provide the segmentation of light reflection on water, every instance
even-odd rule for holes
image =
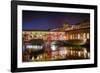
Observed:
[[[84,47],[60,47],[54,46],[56,47],[51,47],[52,49],[51,53],[49,50],[49,52],[45,52],[38,55],[35,57],[33,54],[32,56],[29,60],[29,57],[26,61],[28,62],[33,61],[31,62],[40,61],[51,61],[64,60],[76,60],[85,59],[89,59],[90,57],[90,52],[86,50],[88,49]]]
[[[23,62],[30,62],[45,61],[50,61],[65,60],[76,60],[85,59],[89,59],[90,58],[90,54],[89,47],[88,48],[84,46],[71,46],[65,45],[67,46],[61,46],[57,45],[53,42],[50,46],[49,44],[49,48],[48,46],[46,47],[45,45],[45,50],[43,47],[43,50],[42,50],[38,48],[38,50],[39,50],[41,51],[33,52],[33,51],[37,49],[32,50],[34,49],[28,48],[26,52],[24,52],[26,51],[22,52],[26,54],[23,54]],[[31,47],[35,47],[33,46],[31,46]],[[30,47],[29,45],[28,47]],[[27,52],[28,50],[28,54]],[[36,44],[35,46],[36,47]]]
[[[90,58],[90,52],[86,50],[88,49],[84,47],[77,47],[73,46],[75,47],[60,47],[58,48],[59,50],[52,51],[52,57],[50,57],[54,60],[59,59],[67,59],[65,60],[72,59],[86,59]]]

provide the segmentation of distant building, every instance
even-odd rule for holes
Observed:
[[[90,21],[88,20],[83,20],[85,21],[81,21],[80,23],[73,25],[71,25],[67,23],[63,24],[63,26],[59,28],[53,29],[50,31],[54,31],[65,32],[66,38],[66,40],[79,39],[90,39]]]

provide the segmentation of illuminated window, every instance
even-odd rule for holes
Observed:
[[[72,39],[72,35],[70,35],[70,39]]]
[[[80,34],[78,32],[78,39],[80,39]]]
[[[86,38],[86,33],[83,33],[83,38]]]

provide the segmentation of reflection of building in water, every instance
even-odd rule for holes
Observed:
[[[81,47],[58,47],[60,48],[59,52],[59,56],[58,53],[58,51],[53,51],[52,54],[52,59],[82,59],[83,57],[83,59],[91,57],[89,55],[91,54],[85,49],[87,48]]]

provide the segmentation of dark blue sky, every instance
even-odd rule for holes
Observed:
[[[22,17],[23,23],[22,24],[23,30],[47,30],[60,27],[65,23],[67,22],[68,23],[72,25],[74,25],[78,23],[83,20],[91,18],[90,17],[90,15],[89,14],[77,13],[70,13],[56,12],[50,12],[36,11],[23,11],[23,19]]]

